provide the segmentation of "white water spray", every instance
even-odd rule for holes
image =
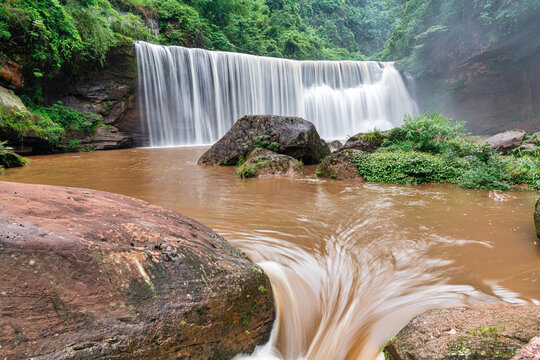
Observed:
[[[400,124],[404,115],[416,113],[416,105],[409,93],[401,75],[391,63],[342,61],[297,61],[224,52],[217,52],[173,46],[160,46],[136,41],[135,45],[137,55],[143,124],[148,134],[151,146],[168,146],[209,144],[219,140],[240,117],[247,114],[265,114],[299,116],[313,122],[323,138],[332,139],[342,138],[375,128],[385,131]]]

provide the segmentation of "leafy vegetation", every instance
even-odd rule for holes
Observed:
[[[52,145],[59,143],[65,134],[64,128],[47,117],[40,117],[26,111],[18,111],[2,108],[0,106],[0,128],[3,128],[7,131],[12,131],[22,137],[25,136],[30,136],[44,139]]]
[[[449,120],[437,112],[428,112],[420,116],[406,117],[403,126],[391,130],[382,147],[373,153],[364,153],[354,159],[359,174],[369,181],[402,184],[437,183],[454,183],[466,188],[507,190],[516,185],[526,185],[533,189],[540,189],[540,158],[526,154],[521,156],[502,156],[494,151],[473,143],[465,138],[466,132],[462,123]]]
[[[254,167],[248,166],[247,167],[246,163],[242,163],[236,170],[236,175],[241,178],[248,178],[256,176],[257,171],[256,170]]]
[[[384,60],[394,60],[403,59],[402,63],[408,70],[417,75],[430,74],[441,68],[447,67],[453,58],[457,59],[465,55],[467,51],[480,48],[479,43],[485,47],[495,43],[505,43],[507,48],[520,47],[516,51],[523,52],[527,48],[535,49],[538,45],[538,39],[520,39],[516,34],[528,34],[530,29],[538,25],[538,17],[540,13],[540,3],[536,0],[525,0],[521,1],[503,0],[470,1],[456,0],[393,0],[396,5],[394,14],[400,21],[388,41],[381,57]]]

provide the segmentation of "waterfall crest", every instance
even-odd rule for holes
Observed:
[[[135,43],[139,76],[139,92],[141,99],[143,125],[149,137],[150,146],[202,145],[214,143],[227,132],[237,119],[246,114],[266,114],[300,116],[314,123],[322,137],[328,139],[338,139],[375,128],[385,131],[400,124],[405,114],[416,113],[416,104],[409,93],[401,75],[391,63],[344,61],[298,61],[234,53],[218,52],[174,46],[160,46],[139,41]]]

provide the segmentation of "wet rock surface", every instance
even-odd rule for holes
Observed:
[[[318,168],[316,174],[321,177],[343,180],[344,179],[364,179],[357,172],[357,168],[354,162],[355,157],[361,155],[362,151],[351,149],[342,150],[331,155],[325,158]]]
[[[428,311],[412,319],[387,346],[386,351],[394,360],[481,359],[510,359],[533,338],[540,333],[540,307],[535,305],[511,306],[500,305],[474,308],[461,307],[435,310]]]
[[[302,162],[297,160],[292,157],[274,152],[266,149],[256,148],[249,153],[244,164],[241,165],[237,170],[237,175],[241,177],[257,177],[284,175],[293,175],[302,172],[303,168]]]
[[[273,300],[269,281],[261,269],[250,261],[245,255],[207,227],[178,213],[132,198],[114,194],[82,189],[0,182],[0,265],[0,357],[11,359],[28,358],[51,359],[134,359],[229,358],[240,352],[250,351],[257,345],[267,341],[274,318]]]
[[[292,117],[269,115],[246,115],[237,121],[230,130],[199,159],[199,164],[218,165],[236,165],[240,157],[245,156],[256,147],[265,147],[276,152],[290,156],[303,161],[306,165],[318,163],[325,157],[330,154],[330,150],[325,141],[321,139],[313,123],[298,117]]]

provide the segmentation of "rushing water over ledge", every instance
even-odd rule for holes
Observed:
[[[342,138],[375,128],[386,130],[400,124],[405,114],[416,113],[416,105],[409,93],[405,82],[392,63],[343,61],[297,61],[224,52],[217,52],[173,46],[161,46],[136,41],[136,48],[139,78],[139,94],[143,108],[142,117],[152,147],[204,144],[213,143],[225,134],[238,118],[247,114],[265,114],[299,116],[313,122],[323,138],[332,139]]]
[[[166,149],[142,149],[32,157],[30,166],[6,170],[0,180],[83,187],[126,194],[173,209],[204,223],[223,235],[263,267],[271,279],[279,314],[271,342],[252,357],[264,359],[275,357],[286,359],[352,359],[369,360],[375,358],[381,346],[413,316],[428,308],[465,304],[538,302],[540,298],[540,255],[535,236],[532,214],[538,193],[522,192],[512,193],[518,198],[510,202],[495,202],[483,191],[464,190],[448,185],[400,186],[316,179],[313,166],[303,176],[241,180],[235,177],[233,167],[197,167],[196,161],[206,148],[170,148]]]

